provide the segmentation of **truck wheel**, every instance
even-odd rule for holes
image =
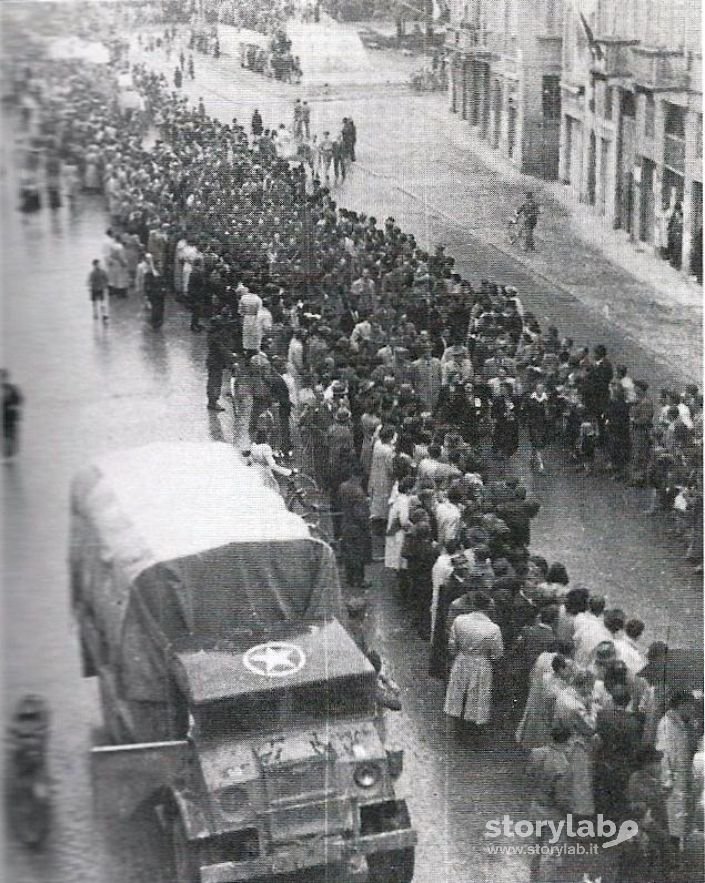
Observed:
[[[409,883],[413,880],[415,855],[414,848],[408,848],[368,854],[369,878],[369,883]]]
[[[187,839],[182,821],[178,816],[173,820],[171,832],[172,838],[172,852],[174,868],[174,883],[200,883],[200,870],[197,850]]]

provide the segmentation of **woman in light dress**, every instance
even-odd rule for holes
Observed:
[[[538,748],[550,742],[555,702],[560,692],[564,689],[572,671],[572,667],[563,655],[555,653],[551,655],[551,667],[547,672],[540,668],[537,672],[538,660],[532,672],[530,689],[524,713],[516,731],[515,740],[526,749]]]
[[[407,565],[406,559],[402,557],[402,550],[405,533],[410,525],[409,514],[411,494],[414,484],[414,478],[407,476],[394,485],[390,497],[390,501],[385,542],[384,566],[395,573],[399,580],[400,572],[406,569]]]

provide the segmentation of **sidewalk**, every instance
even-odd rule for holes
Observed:
[[[471,150],[482,163],[507,179],[535,192],[545,209],[555,209],[558,203],[569,214],[572,230],[584,244],[599,250],[607,259],[649,286],[656,289],[666,296],[686,305],[701,305],[704,290],[695,280],[684,276],[655,254],[652,247],[645,243],[631,240],[626,231],[611,229],[586,205],[578,201],[573,190],[557,181],[547,181],[522,173],[505,157],[484,140],[472,134],[471,126],[456,114],[451,114],[447,107],[447,96],[430,96],[438,101],[439,107],[428,111],[436,118],[444,114],[455,124],[450,127],[449,134],[456,146]]]

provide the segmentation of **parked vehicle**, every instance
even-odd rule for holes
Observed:
[[[282,497],[264,486],[230,445],[159,444],[107,456],[78,474],[72,488],[71,572],[72,602],[79,626],[85,676],[98,676],[106,731],[113,744],[92,750],[96,797],[106,809],[127,816],[149,799],[158,811],[173,845],[175,881],[182,883],[316,878],[407,883],[413,878],[415,836],[404,799],[396,797],[395,782],[401,772],[402,754],[385,747],[375,671],[344,626],[346,620],[334,555],[328,545],[311,537],[305,521],[285,507]]]

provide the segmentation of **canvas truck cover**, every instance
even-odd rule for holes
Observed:
[[[331,616],[346,621],[335,560],[331,547],[311,537],[303,520],[287,510],[280,496],[265,486],[231,446],[224,444],[160,443],[106,455],[79,472],[72,485],[70,556],[72,602],[78,617],[91,616],[102,637],[110,665],[115,670],[125,699],[163,703],[167,681],[165,650],[173,641],[191,636],[213,641],[241,628],[266,628],[268,624]]]

